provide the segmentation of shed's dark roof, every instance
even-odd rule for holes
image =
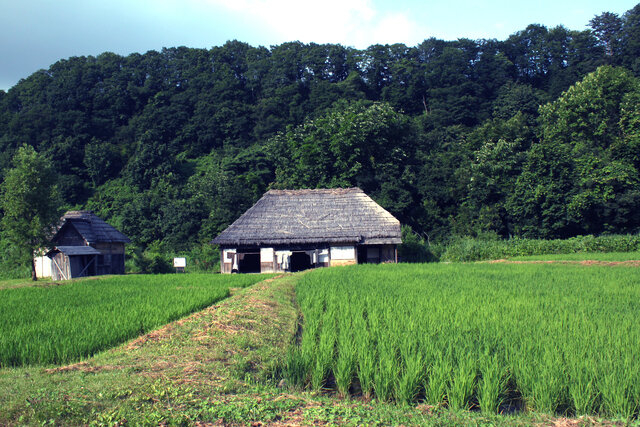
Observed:
[[[58,235],[67,225],[72,225],[89,244],[100,243],[131,243],[130,239],[119,231],[98,217],[92,211],[68,211],[61,219],[60,227],[52,239],[54,243]]]
[[[58,252],[62,252],[64,254],[69,256],[80,255],[101,255],[101,252],[90,246],[56,246],[47,253],[48,256]]]
[[[344,189],[282,190],[270,190],[253,206],[211,242],[215,244],[239,246],[322,243],[401,244],[400,222],[357,187]]]

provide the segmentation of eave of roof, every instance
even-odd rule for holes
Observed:
[[[101,252],[90,246],[57,246],[52,249],[48,251],[46,255],[50,256],[55,253],[60,252],[64,254],[69,256],[84,255],[101,255]]]

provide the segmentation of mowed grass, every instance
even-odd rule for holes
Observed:
[[[637,419],[640,402],[640,327],[640,270],[634,267],[585,266],[574,264],[432,264],[428,265],[370,265],[316,270],[303,276],[295,290],[304,317],[302,338],[289,351],[283,372],[290,383],[316,390],[335,390],[339,395],[362,394],[367,398],[408,403],[422,402],[455,410],[477,408],[486,414],[529,409],[539,413],[580,415],[597,414],[610,418]]]
[[[229,296],[229,288],[249,286],[269,276],[252,275],[173,274],[169,275],[133,275],[86,279],[60,284],[48,282],[46,286],[19,287],[0,290],[0,367],[36,364],[44,365],[65,363],[82,359],[161,326],[169,322],[201,309]]]
[[[0,290],[20,287],[45,286],[52,283],[51,278],[42,278],[35,282],[30,279],[22,278],[18,279],[0,279]]]

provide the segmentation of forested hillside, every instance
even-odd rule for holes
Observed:
[[[141,248],[151,245],[185,251],[206,243],[254,203],[267,189],[359,186],[404,223],[432,241],[442,241],[452,235],[473,236],[493,231],[500,236],[563,238],[583,234],[638,232],[640,223],[640,3],[621,16],[606,12],[590,21],[590,30],[581,31],[532,25],[504,40],[426,40],[417,46],[375,45],[363,50],[340,46],[293,42],[267,48],[234,41],[209,49],[171,48],[123,57],[112,53],[65,59],[24,79],[7,92],[0,91],[0,165],[2,174],[10,167],[13,154],[23,144],[30,144],[54,162],[65,207],[91,209],[130,236]]]

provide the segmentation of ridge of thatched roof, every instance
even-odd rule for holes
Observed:
[[[107,223],[97,216],[91,211],[82,211],[69,211],[62,216],[60,225],[52,240],[54,243],[58,235],[65,226],[72,225],[78,232],[89,244],[100,243],[131,243],[130,239],[115,228]]]
[[[270,190],[254,205],[211,242],[220,245],[250,246],[325,243],[396,244],[401,243],[400,223],[397,219],[374,201],[359,188],[342,188],[334,189]]]

